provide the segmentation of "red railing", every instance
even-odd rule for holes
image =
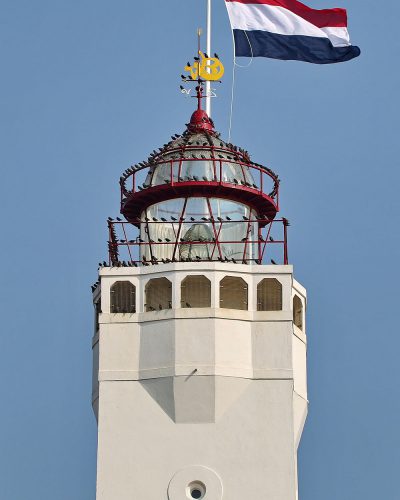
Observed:
[[[279,179],[272,171],[259,165],[226,159],[200,158],[181,158],[172,160],[164,160],[151,165],[132,167],[120,178],[121,190],[121,205],[129,197],[136,193],[162,185],[179,186],[194,182],[202,185],[231,187],[251,191],[256,194],[269,197],[279,211]],[[189,161],[191,164],[199,162],[198,175],[187,175],[185,167]],[[203,162],[204,172],[200,170]]]
[[[109,266],[126,266],[153,265],[172,262],[190,262],[213,261],[241,263],[270,264],[288,264],[287,228],[290,224],[286,218],[270,221],[262,227],[256,220],[240,221],[231,220],[227,221],[204,220],[194,221],[196,225],[206,224],[213,227],[213,237],[208,239],[183,239],[181,229],[183,225],[188,223],[181,219],[173,222],[167,222],[147,220],[138,222],[139,229],[128,222],[112,220],[108,220],[109,234]],[[244,224],[243,231],[244,237],[239,240],[223,239],[223,224]],[[175,237],[152,239],[152,228],[160,224],[171,229],[170,233]]]

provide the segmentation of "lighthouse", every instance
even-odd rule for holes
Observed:
[[[121,216],[108,219],[108,259],[100,265],[99,280],[93,289],[95,324],[93,340],[93,406],[98,425],[97,500],[294,500],[298,499],[297,476],[297,451],[307,413],[305,288],[294,279],[288,253],[288,219],[279,216],[279,177],[269,168],[253,161],[246,150],[223,140],[203,107],[204,82],[200,77],[196,82],[197,108],[183,130],[151,153],[148,159],[127,169],[120,178]]]

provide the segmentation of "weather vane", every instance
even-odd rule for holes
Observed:
[[[201,87],[206,82],[220,82],[224,74],[225,70],[223,63],[220,60],[218,55],[214,53],[214,57],[209,57],[209,55],[201,51],[201,38],[202,30],[200,27],[197,31],[198,39],[198,50],[193,63],[188,62],[184,69],[189,74],[185,76],[183,73],[181,76],[182,80],[187,83],[190,82],[197,82]],[[181,86],[181,92],[190,96],[190,91]],[[209,97],[216,97],[216,95],[211,89]]]

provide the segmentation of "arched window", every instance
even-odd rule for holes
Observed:
[[[248,310],[248,285],[242,278],[227,276],[221,280],[220,285],[220,308],[225,308],[243,310]]]
[[[117,281],[111,286],[110,293],[110,301],[111,313],[136,313],[136,290],[134,285],[128,281]]]
[[[181,308],[204,308],[211,307],[211,281],[204,276],[188,276],[182,281],[181,288]]]
[[[172,283],[166,278],[156,278],[150,280],[146,285],[145,289],[146,301],[145,307],[147,312],[172,308]]]
[[[296,295],[295,295],[293,299],[293,321],[296,326],[300,329],[302,330],[303,328],[303,304],[301,299]]]
[[[273,278],[265,278],[258,284],[257,289],[257,311],[278,311],[282,310],[282,285],[277,279]]]

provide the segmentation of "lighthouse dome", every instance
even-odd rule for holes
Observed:
[[[252,173],[247,165],[247,158],[232,145],[229,145],[218,137],[205,131],[191,132],[189,128],[183,135],[169,143],[167,148],[158,156],[153,167],[149,169],[145,184],[151,186],[163,185],[169,181],[180,182],[213,182],[220,178],[224,182],[252,187],[256,186]]]

